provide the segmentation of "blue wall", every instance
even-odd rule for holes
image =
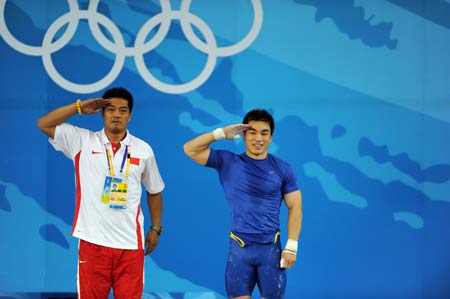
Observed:
[[[450,0],[321,1],[303,0],[161,1],[81,1],[0,1],[0,79],[2,90],[0,98],[2,143],[0,147],[0,293],[23,292],[75,292],[77,240],[70,235],[74,206],[73,165],[59,152],[54,151],[36,125],[36,120],[51,109],[82,99],[100,96],[105,89],[114,86],[126,86],[137,98],[129,131],[152,144],[167,187],[164,192],[164,234],[156,251],[146,258],[146,295],[173,298],[224,298],[224,271],[228,242],[229,213],[215,172],[197,165],[183,154],[182,144],[198,134],[242,120],[243,115],[252,108],[264,107],[273,113],[277,124],[271,151],[294,166],[303,195],[304,220],[297,265],[288,272],[287,298],[341,298],[349,296],[371,298],[450,298],[450,87]],[[70,123],[95,130],[102,128],[101,116],[84,116],[71,117]],[[240,152],[244,150],[242,140],[217,142],[212,146]],[[286,210],[282,208],[282,230],[286,230]]]

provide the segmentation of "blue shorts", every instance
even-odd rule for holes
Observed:
[[[258,285],[261,296],[267,299],[278,299],[283,298],[286,285],[286,273],[285,269],[280,268],[281,251],[281,246],[279,238],[276,243],[272,243],[259,244],[255,243],[246,245],[242,247],[234,240],[230,238],[230,246],[225,276],[226,284],[226,289],[228,298],[232,298],[242,296],[251,296],[255,286]]]

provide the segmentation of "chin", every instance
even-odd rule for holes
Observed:
[[[253,152],[251,153],[255,156],[261,156],[265,154],[265,152],[261,152],[257,151],[259,152]]]
[[[112,128],[110,131],[114,134],[118,134],[124,131],[123,129]]]

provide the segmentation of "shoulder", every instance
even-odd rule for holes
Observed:
[[[210,151],[207,162],[206,162],[205,166],[210,167],[216,168],[220,168],[224,165],[226,165],[236,157],[237,155],[227,150],[218,149],[210,148]]]
[[[271,161],[273,165],[275,165],[278,170],[285,176],[290,176],[294,175],[294,171],[293,168],[290,163],[278,157],[271,154],[269,154],[269,158]]]
[[[152,148],[150,144],[142,139],[130,134],[130,151],[135,153],[139,153],[142,155],[154,156],[154,153]]]
[[[273,162],[282,167],[286,167],[290,168],[291,166],[288,162],[274,155],[270,154],[268,156]]]
[[[58,135],[68,135],[72,136],[76,135],[87,136],[91,134],[95,134],[95,133],[87,129],[78,127],[69,123],[63,123],[57,126],[56,127],[55,132],[55,136]]]
[[[223,158],[231,159],[232,158],[238,157],[241,155],[238,155],[230,151],[221,149],[215,149],[211,148],[211,152],[210,155],[214,155],[219,156]]]
[[[60,124],[57,126],[55,127],[58,128],[59,130],[66,131],[75,131],[86,132],[90,132],[89,130],[84,128],[78,127],[69,123],[63,122],[65,123]]]
[[[142,139],[131,134],[130,135],[130,144],[133,145],[145,148],[151,148],[150,144]]]

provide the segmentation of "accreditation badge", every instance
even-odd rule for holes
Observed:
[[[126,209],[127,203],[128,188],[128,184],[123,182],[119,182],[117,183],[112,183],[112,187],[110,191],[110,208],[119,209]]]
[[[110,176],[106,176],[102,194],[101,199],[101,201],[105,203],[109,203],[111,199],[111,189],[113,188],[117,188],[116,184],[121,183],[122,181],[122,179],[115,177]]]

